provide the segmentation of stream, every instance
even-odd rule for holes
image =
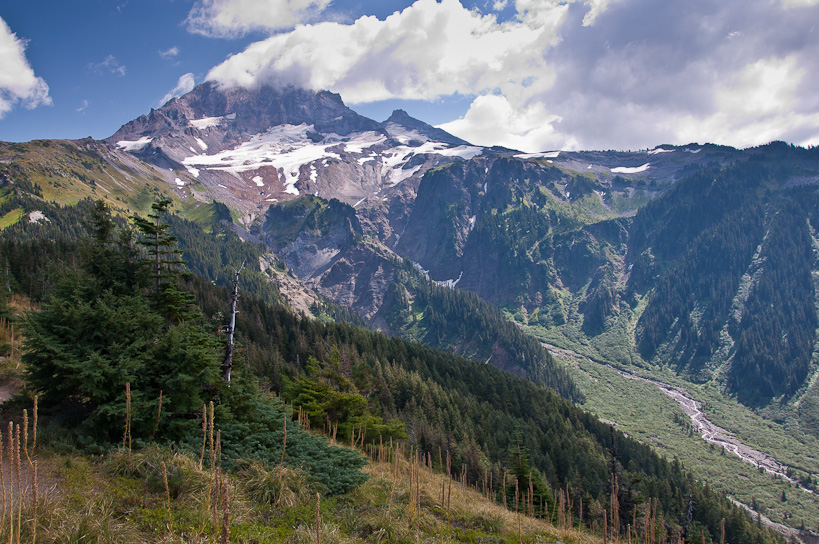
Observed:
[[[706,442],[720,446],[737,456],[743,461],[763,470],[768,473],[776,475],[794,484],[804,492],[819,494],[801,486],[798,481],[788,475],[789,466],[779,461],[770,455],[745,445],[725,430],[707,419],[700,402],[694,400],[686,390],[657,380],[643,377],[620,369],[606,363],[592,360],[574,351],[543,343],[544,347],[553,355],[578,360],[588,360],[617,372],[626,379],[641,381],[656,386],[667,396],[677,402],[681,408],[690,418],[694,427]],[[729,497],[732,502],[746,510],[753,516],[759,516],[762,523],[789,539],[794,539],[799,542],[807,542],[803,539],[804,535],[798,530],[774,521],[752,510],[749,506]]]
[[[592,361],[615,371],[627,379],[645,382],[653,385],[660,389],[664,394],[678,403],[682,409],[690,418],[695,429],[706,442],[722,447],[727,451],[737,456],[742,460],[768,473],[777,475],[796,485],[805,492],[814,493],[813,491],[800,485],[798,480],[788,475],[789,466],[779,461],[772,456],[744,444],[737,439],[728,431],[720,427],[707,419],[700,402],[694,400],[686,390],[660,381],[640,376],[620,369],[606,363]],[[589,359],[579,353],[544,343],[544,347],[552,354],[575,359]]]

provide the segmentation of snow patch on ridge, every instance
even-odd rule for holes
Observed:
[[[439,284],[439,285],[453,289],[461,279],[463,275],[463,271],[461,271],[461,272],[457,279],[451,279],[439,282],[435,282]]]
[[[613,173],[618,173],[631,174],[643,172],[648,170],[650,166],[650,163],[646,163],[638,167],[620,167],[612,168],[611,171]]]
[[[314,163],[320,162],[326,168],[330,159],[342,160],[342,154],[364,155],[356,159],[360,165],[381,159],[381,178],[387,184],[393,186],[416,174],[424,166],[420,164],[406,169],[407,161],[419,154],[435,154],[446,157],[456,157],[468,160],[482,153],[483,148],[468,145],[454,146],[445,143],[426,140],[422,145],[402,145],[385,149],[390,139],[382,133],[371,131],[353,134],[347,137],[336,134],[327,134],[317,143],[307,135],[315,137],[315,126],[306,124],[276,126],[231,149],[212,154],[201,153],[185,158],[182,162],[191,173],[204,169],[228,172],[237,176],[244,172],[254,171],[264,167],[276,169],[286,192],[295,195],[299,194],[296,184],[302,177],[302,167],[310,165],[310,179],[315,182],[318,176]],[[220,118],[192,120],[203,126],[214,126]],[[205,150],[207,145],[197,137],[196,142]],[[404,131],[405,135],[413,131]]]
[[[189,120],[190,124],[196,128],[200,130],[204,130],[210,128],[218,126],[222,123],[223,117],[205,117],[205,118]]]
[[[199,119],[193,119],[189,120],[189,123],[196,128],[200,130],[203,130],[221,125],[223,121],[228,120],[234,120],[236,117],[236,113],[232,113],[224,116],[212,117],[206,117]]]
[[[674,149],[666,149],[659,147],[656,148],[647,152],[650,155],[654,155],[663,153],[667,153],[675,151]]]
[[[147,146],[153,139],[152,137],[145,136],[135,141],[126,140],[122,140],[118,141],[116,145],[121,149],[128,152],[131,152],[140,150]]]
[[[384,127],[389,136],[402,144],[407,144],[411,141],[426,142],[430,139],[425,135],[417,131],[405,127],[396,123],[390,122]]]
[[[483,148],[464,145],[450,148],[446,143],[428,141],[417,147],[399,146],[394,148],[389,152],[385,152],[382,156],[382,177],[394,186],[415,174],[420,169],[421,165],[408,169],[403,168],[406,162],[413,156],[420,154],[437,154],[442,156],[459,157],[468,160],[482,153]]]
[[[333,138],[327,138],[321,143],[313,145],[307,137],[307,132],[315,129],[312,125],[302,124],[297,126],[291,125],[282,125],[272,128],[266,132],[255,136],[248,141],[231,150],[227,150],[211,155],[197,155],[183,159],[184,166],[224,171],[235,174],[256,170],[265,166],[271,166],[277,169],[288,194],[298,195],[299,191],[295,186],[299,178],[301,166],[318,160],[332,158],[341,159],[337,153],[329,152],[328,148],[336,146],[339,142]]]
[[[551,152],[529,153],[521,154],[517,154],[513,156],[516,158],[526,159],[535,158],[542,158],[553,159],[559,157],[560,151],[555,151]]]
[[[363,149],[368,149],[374,146],[385,142],[387,138],[383,135],[375,132],[369,131],[360,134],[349,140],[344,143],[344,151],[350,153],[354,153],[358,154],[363,153]]]

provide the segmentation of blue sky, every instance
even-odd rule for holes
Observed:
[[[227,87],[290,84],[339,92],[346,103],[364,115],[383,121],[395,107],[480,145],[500,144],[528,151],[552,149],[636,149],[667,143],[713,142],[744,147],[779,139],[803,145],[819,145],[819,0],[690,0],[672,3],[653,0],[418,0],[414,2],[321,0],[130,0],[66,2],[33,0],[0,4],[0,140],[23,141],[38,138],[106,138],[125,123],[209,78]]]

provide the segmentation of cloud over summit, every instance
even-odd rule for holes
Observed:
[[[332,0],[197,0],[184,23],[191,32],[211,37],[232,38],[254,31],[270,31],[291,28],[297,24],[315,17],[329,5]]]
[[[298,26],[291,32],[276,35],[251,45],[213,69],[206,78],[228,86],[248,86],[285,83],[340,92],[347,102],[358,103],[394,98],[430,100],[455,93],[479,94],[491,88],[518,95],[526,87],[551,78],[548,66],[543,62],[541,51],[555,41],[558,19],[536,26],[517,21],[499,22],[494,15],[486,15],[466,9],[458,0],[417,0],[414,4],[381,20],[371,16],[361,17],[351,24],[328,22]]]

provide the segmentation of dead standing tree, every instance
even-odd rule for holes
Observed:
[[[226,349],[225,358],[223,364],[223,378],[229,385],[231,378],[232,363],[235,344],[234,343],[234,337],[237,309],[237,304],[239,297],[239,277],[241,272],[244,267],[245,263],[243,262],[239,269],[234,271],[233,291],[231,299],[231,304],[230,323],[228,327],[228,339]]]

